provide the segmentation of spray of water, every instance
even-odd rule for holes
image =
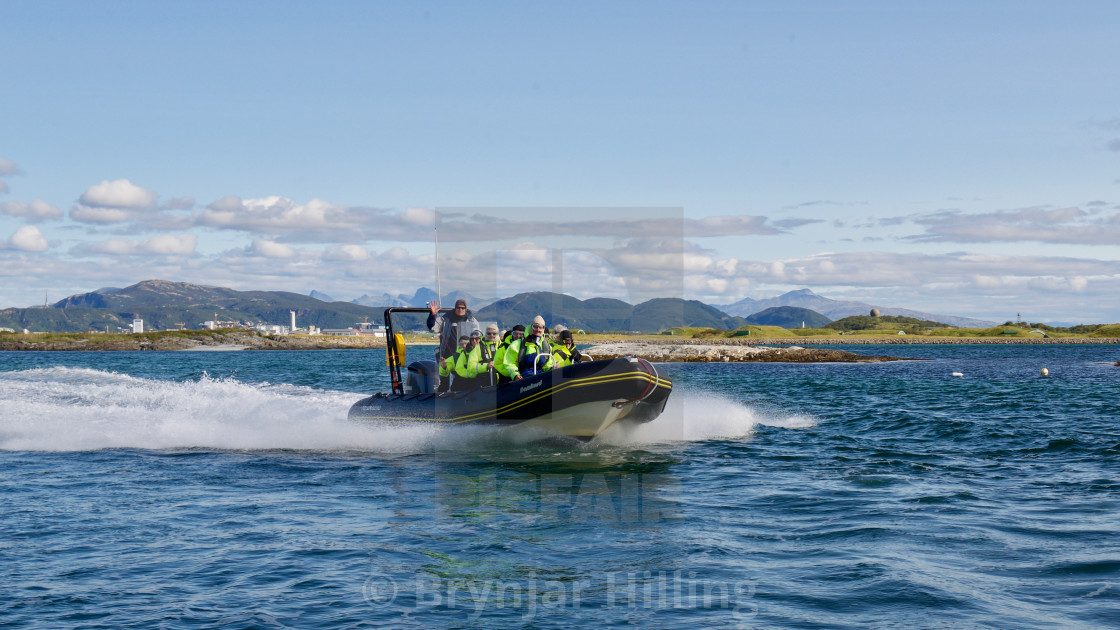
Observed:
[[[496,446],[521,447],[548,437],[543,432],[493,427],[446,427],[430,425],[372,426],[347,421],[348,408],[359,395],[283,384],[249,384],[228,378],[180,382],[160,381],[83,368],[53,367],[0,374],[0,450],[81,451],[110,448],[263,450],[278,449],[359,451],[392,454],[485,450]],[[644,425],[613,427],[584,448],[638,447],[651,444],[748,438],[758,424],[794,428],[812,426],[813,419],[764,414],[731,400],[698,393],[676,392],[662,417]]]
[[[815,419],[804,416],[793,416],[763,412],[722,396],[708,393],[683,391],[674,393],[661,416],[652,422],[638,425],[619,423],[609,429],[596,439],[604,443],[626,446],[638,446],[655,443],[688,442],[715,440],[737,440],[749,438],[759,425],[789,428],[807,428],[816,425]]]

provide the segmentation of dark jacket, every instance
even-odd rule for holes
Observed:
[[[429,330],[438,334],[440,341],[437,352],[438,356],[446,358],[454,354],[458,347],[459,336],[465,335],[469,336],[471,330],[479,326],[472,312],[468,309],[463,317],[457,316],[453,311],[442,313],[437,316],[429,313],[427,320],[427,326]]]

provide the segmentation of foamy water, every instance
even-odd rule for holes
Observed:
[[[710,393],[682,391],[678,388],[673,392],[663,413],[652,422],[636,425],[625,423],[619,423],[611,427],[596,439],[600,442],[619,445],[637,445],[680,441],[689,442],[715,440],[749,439],[758,425],[789,428],[806,428],[815,426],[816,420],[807,416],[791,415],[774,412],[763,412],[719,395]]]
[[[248,384],[232,378],[203,377],[196,381],[178,382],[148,379],[87,368],[52,367],[0,374],[0,450],[77,451],[117,448],[167,449],[200,448],[239,450],[347,450],[393,453],[412,453],[526,444],[549,435],[513,428],[418,425],[374,426],[347,421],[348,408],[357,400],[358,394],[282,384]],[[811,418],[760,413],[740,403],[709,394],[676,391],[661,417],[642,425],[617,424],[583,449],[604,446],[637,446],[669,442],[748,438],[758,425],[797,428],[814,426]]]

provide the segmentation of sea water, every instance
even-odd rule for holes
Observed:
[[[0,353],[0,626],[113,628],[732,627],[823,628],[901,627],[1088,628],[1120,626],[1120,430],[1120,351],[1109,345],[914,346],[857,347],[859,353],[901,355],[913,360],[873,364],[658,364],[675,384],[665,415],[644,426],[612,431],[587,444],[526,431],[480,427],[368,427],[347,422],[347,409],[358,397],[388,388],[381,351]]]

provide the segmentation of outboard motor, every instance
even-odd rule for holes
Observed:
[[[410,363],[407,368],[408,372],[404,389],[404,394],[431,394],[435,392],[439,377],[437,363],[433,360],[421,360]]]

